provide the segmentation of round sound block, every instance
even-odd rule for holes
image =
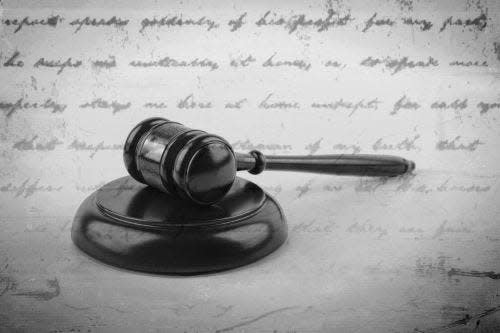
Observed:
[[[75,217],[72,228],[72,239],[79,248],[91,256],[109,264],[128,269],[148,272],[178,274],[193,274],[225,270],[251,263],[267,255],[275,250],[287,239],[287,227],[285,217],[278,203],[254,183],[237,177],[231,189],[223,200],[212,206],[200,206],[177,198],[140,183],[129,177],[123,177],[110,182],[89,196],[81,205]]]

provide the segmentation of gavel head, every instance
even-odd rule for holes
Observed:
[[[230,189],[235,179],[236,173],[236,161],[234,153],[228,142],[221,137],[185,127],[181,124],[161,118],[150,118],[141,122],[132,129],[126,140],[124,147],[124,159],[125,165],[130,175],[139,182],[152,186],[162,191],[194,202],[203,205],[209,205],[220,201]]]

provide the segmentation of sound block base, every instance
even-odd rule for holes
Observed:
[[[72,226],[72,239],[79,248],[91,256],[103,262],[123,268],[146,272],[176,274],[196,274],[226,270],[251,263],[273,252],[287,239],[287,227],[285,217],[278,203],[257,185],[241,178],[237,177],[230,191],[222,201],[212,206],[201,206],[187,202],[137,182],[130,177],[123,177],[108,183],[85,199],[78,210]]]

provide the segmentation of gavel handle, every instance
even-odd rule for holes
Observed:
[[[323,155],[297,156],[278,155],[264,156],[261,152],[254,150],[248,154],[236,153],[237,170],[247,170],[253,174],[258,174],[265,170],[273,170],[294,171],[341,175],[374,176],[395,176],[404,174],[412,171],[415,167],[415,163],[400,157],[385,155],[345,154]]]

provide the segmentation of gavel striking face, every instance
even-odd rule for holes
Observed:
[[[265,156],[256,150],[246,154],[235,153],[229,143],[221,137],[185,127],[181,124],[161,118],[151,118],[143,121],[134,127],[127,138],[124,147],[124,161],[129,174],[138,181],[156,188],[162,191],[185,199],[201,205],[210,205],[222,200],[233,184],[238,170],[247,170],[255,175],[267,169],[310,172],[343,175],[378,176],[397,176],[412,171],[416,165],[412,162],[396,156],[374,155],[348,155],[344,154],[334,155],[290,156]]]
[[[151,118],[141,122],[132,130],[127,139],[124,148],[124,161],[130,175],[138,181],[147,184],[167,193],[179,196],[199,204],[212,204],[222,199],[232,186],[236,173],[236,164],[234,152],[229,144],[223,138],[198,130],[193,130],[175,122],[160,118]]]

